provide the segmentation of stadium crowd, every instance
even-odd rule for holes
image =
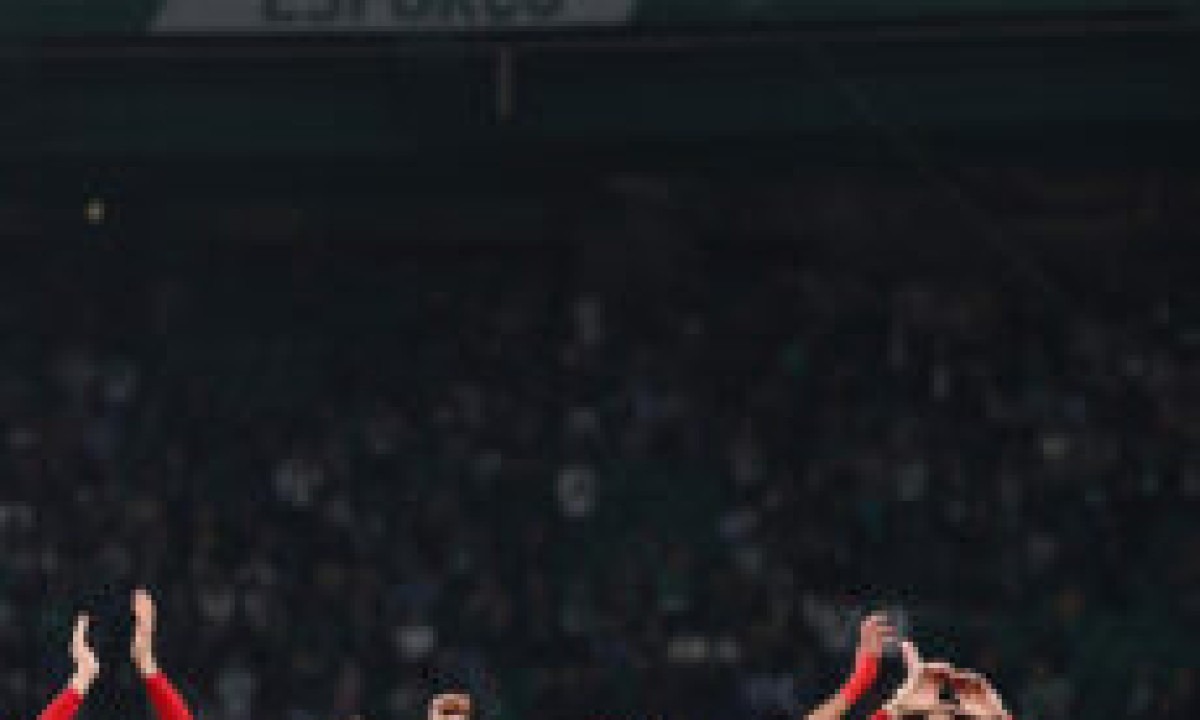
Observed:
[[[1020,720],[1193,718],[1200,709],[1189,641],[1200,629],[1200,343],[1185,301],[1161,294],[1111,312],[1073,313],[980,280],[887,279],[768,261],[692,278],[690,288],[630,294],[570,285],[539,266],[495,259],[437,265],[399,254],[391,262],[340,263],[316,252],[284,265],[175,266],[151,259],[115,279],[57,261],[9,268],[0,307],[0,703],[12,717],[32,717],[61,679],[58,638],[81,602],[100,608],[144,581],[161,597],[165,660],[203,720],[417,718],[431,690],[461,684],[472,689],[486,718],[782,718],[826,692],[844,672],[864,605],[888,605],[930,652],[955,652],[998,679]],[[85,717],[129,713],[116,689]]]

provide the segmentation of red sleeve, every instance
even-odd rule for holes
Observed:
[[[72,720],[82,704],[83,696],[77,691],[72,688],[67,688],[57,695],[54,699],[42,712],[39,716],[39,720]]]
[[[192,715],[182,697],[162,673],[145,677],[144,681],[153,707],[158,720],[193,720]]]
[[[885,709],[880,709],[873,713],[870,720],[892,720],[890,713]]]
[[[864,653],[857,655],[853,672],[851,676],[840,691],[841,695],[849,705],[853,705],[873,684],[878,675],[880,663],[880,658],[876,655]]]

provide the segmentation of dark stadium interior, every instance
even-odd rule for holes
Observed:
[[[136,30],[153,1],[62,19],[32,5],[0,16],[0,477],[0,710],[33,719],[70,672],[65,643],[74,611],[92,610],[104,674],[81,717],[102,720],[146,713],[127,664],[127,591],[146,582],[161,600],[162,661],[201,720],[406,720],[422,717],[431,692],[467,688],[485,719],[511,720],[798,718],[839,684],[853,658],[856,623],[865,611],[888,607],[929,654],[958,659],[996,679],[1018,720],[1180,720],[1200,714],[1194,644],[1200,630],[1200,105],[1193,78],[1200,52],[1196,3],[1049,12],[932,14],[921,6],[885,20],[824,9],[814,21],[784,3],[712,3],[642,2],[632,28],[440,35],[161,37]],[[901,678],[892,660],[855,718],[867,717]]]

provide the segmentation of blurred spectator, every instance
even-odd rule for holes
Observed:
[[[164,599],[165,660],[194,692],[204,719],[416,718],[429,690],[464,683],[481,696],[484,717],[567,719],[663,714],[700,720],[783,716],[834,685],[850,657],[853,622],[865,602],[908,610],[917,640],[939,654],[993,671],[1022,720],[1119,717],[1196,718],[1195,675],[1188,664],[1200,614],[1200,554],[1194,519],[1200,506],[1200,350],[1187,297],[1164,304],[1168,286],[1131,294],[1115,308],[1065,314],[998,280],[898,277],[787,262],[739,243],[730,256],[672,268],[670,285],[593,291],[512,257],[448,266],[400,252],[376,262],[341,263],[343,246],[312,250],[281,263],[180,266],[148,253],[122,283],[84,282],[56,263],[3,267],[0,366],[0,707],[31,718],[58,675],[52,636],[74,606],[148,580]],[[847,194],[836,214],[867,233],[872,223]],[[50,309],[82,301],[91,320],[61,324]]]

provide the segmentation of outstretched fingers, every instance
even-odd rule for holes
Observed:
[[[90,624],[90,616],[86,613],[81,613],[76,618],[73,629],[71,643],[73,651],[76,651],[87,646],[87,634]]]

